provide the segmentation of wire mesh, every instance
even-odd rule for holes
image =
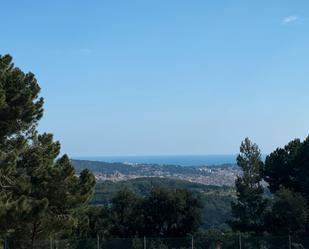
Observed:
[[[77,239],[55,240],[37,240],[33,241],[25,240],[18,240],[10,239],[0,240],[0,249],[309,249],[309,238],[301,237],[297,237],[281,236],[283,237],[265,236],[261,237],[232,235],[222,235],[218,236],[202,236],[192,237],[170,238],[122,238],[98,239]]]
[[[208,237],[204,236],[202,237],[198,237],[194,238],[194,249],[215,249],[219,248],[226,249],[230,249],[239,248],[239,237],[235,235],[224,235],[226,236],[221,235],[221,236],[215,238],[213,237]]]

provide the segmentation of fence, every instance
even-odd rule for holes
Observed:
[[[7,239],[0,241],[0,249],[309,249],[309,238],[301,238],[288,236],[282,237],[260,237],[227,235],[223,235],[219,237],[221,238],[208,236],[198,237],[172,238],[143,238],[111,239],[104,240],[98,239],[72,240],[51,240],[35,241],[33,244],[29,241],[15,240]]]

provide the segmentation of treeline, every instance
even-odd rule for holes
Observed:
[[[253,143],[247,138],[242,142],[240,149],[240,153],[237,159],[237,164],[243,169],[243,175],[236,180],[237,197],[237,201],[232,203],[232,212],[233,218],[229,222],[234,231],[239,231],[245,233],[251,233],[257,235],[265,234],[282,235],[292,235],[307,236],[309,232],[308,207],[309,203],[309,137],[303,141],[296,139],[290,142],[283,148],[279,148],[266,157],[265,164],[261,159],[261,154],[257,145]],[[271,195],[265,195],[265,191],[270,191]]]
[[[155,187],[162,187],[170,189],[187,189],[195,193],[200,195],[202,197],[208,195],[227,196],[231,197],[235,196],[235,189],[231,187],[227,186],[223,186],[205,185],[200,183],[192,182],[176,179],[153,177],[143,177],[139,178],[123,181],[115,182],[109,181],[97,182],[95,189],[94,194],[91,200],[90,199],[90,204],[95,205],[106,205],[118,191],[125,189],[129,189],[138,195],[143,196],[149,194],[151,190]]]
[[[91,206],[83,210],[79,214],[81,223],[77,226],[75,235],[79,238],[95,238],[99,235],[102,238],[116,238],[141,237],[145,236],[150,237],[183,237],[198,230],[201,222],[201,210],[203,206],[199,197],[192,194],[192,191],[181,189],[170,189],[159,187],[155,187],[146,196],[141,196],[128,189],[120,190],[111,200],[109,205],[101,206]]]
[[[103,205],[107,206],[110,205],[112,198],[120,191],[124,189],[128,189],[134,192],[138,196],[147,196],[153,188],[160,187],[170,189],[186,189],[193,193],[194,195],[199,197],[203,205],[202,211],[201,228],[204,229],[216,229],[225,230],[229,228],[227,222],[231,217],[231,201],[236,198],[234,188],[225,186],[222,187],[191,182],[175,179],[151,177],[132,179],[127,181],[115,182],[106,181],[97,183],[93,197],[90,202],[90,205]]]

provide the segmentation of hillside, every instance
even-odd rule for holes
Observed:
[[[107,205],[116,192],[124,188],[128,188],[141,195],[145,195],[150,191],[152,187],[158,186],[172,188],[183,188],[188,189],[200,195],[204,204],[203,217],[203,228],[215,228],[222,229],[227,228],[226,220],[230,219],[230,204],[233,199],[234,193],[233,188],[227,187],[209,186],[202,184],[189,182],[181,180],[168,179],[164,178],[146,177],[148,178],[141,178],[118,182],[116,183],[109,181],[97,183],[95,193],[91,201],[91,205]]]
[[[97,161],[83,160],[77,160],[73,159],[72,162],[77,172],[79,172],[86,168],[94,172],[98,172],[106,174],[112,174],[116,172],[123,174],[137,174],[152,175],[156,172],[160,171],[161,172],[170,172],[182,174],[196,174],[196,167],[185,167],[177,165],[172,165],[150,164],[132,164],[117,162],[113,163]]]

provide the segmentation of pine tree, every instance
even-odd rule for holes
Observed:
[[[26,248],[33,248],[36,238],[45,239],[62,233],[69,230],[77,223],[74,211],[84,205],[91,198],[95,184],[95,178],[89,171],[84,169],[78,177],[69,159],[66,155],[59,157],[60,149],[60,142],[54,142],[51,134],[38,135],[36,129],[37,123],[43,114],[43,99],[39,97],[40,88],[33,74],[29,73],[26,74],[12,64],[12,58],[7,55],[0,58],[0,233],[10,236],[18,240],[30,240],[31,244]]]
[[[18,182],[23,179],[18,179],[16,165],[18,157],[25,147],[29,136],[35,128],[39,120],[43,114],[43,98],[39,98],[40,88],[33,74],[23,72],[12,63],[12,57],[9,55],[0,56],[0,231],[7,231],[8,225],[2,219],[11,215],[12,217],[11,224],[17,216],[13,211],[16,210],[27,209],[24,196],[20,196],[12,200],[12,189],[16,188]]]
[[[237,158],[237,164],[242,170],[242,176],[238,176],[235,182],[237,194],[237,200],[232,203],[232,214],[233,218],[230,222],[231,227],[236,231],[253,233],[258,234],[263,232],[264,230],[263,214],[267,205],[267,201],[263,198],[262,175],[263,164],[260,151],[257,145],[252,143],[247,137],[241,144],[240,149],[240,153]]]
[[[91,196],[95,182],[94,176],[88,170],[84,170],[78,178],[69,158],[65,155],[57,159],[60,151],[60,144],[57,142],[53,142],[53,138],[51,134],[41,134],[32,138],[31,142],[20,156],[21,158],[17,163],[17,168],[24,180],[19,187],[13,190],[13,197],[24,196],[26,202],[29,208],[27,215],[21,217],[13,227],[14,231],[14,236],[19,239],[27,239],[34,241],[38,238],[46,238],[71,228],[76,222],[73,214],[75,209],[80,207],[88,202]]]

